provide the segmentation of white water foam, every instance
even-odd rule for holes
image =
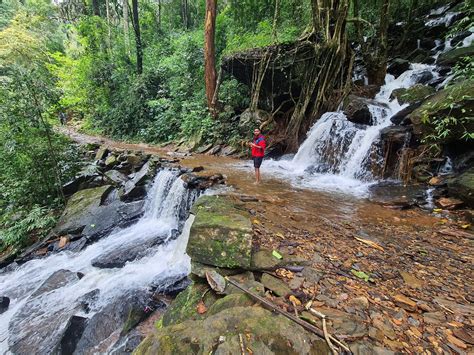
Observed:
[[[65,286],[41,298],[44,315],[74,309],[80,297],[96,289],[100,291],[98,300],[94,305],[94,310],[99,310],[115,298],[121,296],[129,290],[146,289],[153,280],[184,276],[190,272],[190,261],[185,252],[192,217],[186,222],[178,239],[172,239],[172,231],[179,228],[179,211],[187,210],[196,197],[196,192],[185,189],[183,182],[175,172],[165,170],[158,172],[146,201],[144,216],[135,224],[127,228],[116,231],[78,253],[63,252],[46,257],[29,261],[11,272],[0,274],[0,294],[11,298],[10,308],[0,316],[0,354],[8,353],[9,322],[21,308],[33,292],[53,273],[62,269],[83,273],[84,277],[77,282]],[[143,258],[126,263],[123,268],[101,269],[92,266],[91,261],[98,256],[108,252],[149,241],[160,236],[165,236],[165,243],[151,248]],[[41,322],[40,316],[37,322]],[[93,312],[86,315],[91,316]]]
[[[292,158],[288,157],[278,160],[266,160],[263,166],[264,172],[268,175],[286,179],[297,186],[327,191],[347,193],[362,197],[366,196],[370,186],[377,181],[371,170],[372,165],[382,165],[383,157],[379,148],[381,131],[392,124],[390,119],[393,115],[406,106],[399,104],[397,99],[391,99],[392,90],[403,88],[408,88],[414,85],[421,74],[427,71],[431,72],[436,79],[438,76],[433,65],[419,64],[412,64],[410,69],[395,79],[392,75],[386,74],[385,83],[369,107],[374,122],[372,126],[362,125],[350,122],[342,111],[325,113],[311,128],[306,139]]]

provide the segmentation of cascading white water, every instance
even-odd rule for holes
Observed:
[[[391,94],[395,89],[411,87],[415,84],[420,75],[428,71],[437,78],[438,74],[435,70],[435,66],[423,64],[412,64],[410,69],[395,79],[392,75],[388,74],[385,79],[385,85],[382,86],[373,103],[368,105],[373,121],[373,126],[360,125],[350,122],[342,111],[325,113],[311,128],[306,139],[293,158],[266,162],[265,169],[270,170],[272,175],[283,176],[302,186],[334,191],[348,192],[357,195],[365,195],[367,189],[375,180],[370,168],[375,164],[383,162],[383,157],[378,146],[381,131],[392,124],[390,118],[405,106],[400,105],[397,99],[392,99]]]
[[[0,294],[11,299],[10,306],[6,312],[0,315],[0,354],[8,353],[9,322],[27,301],[29,296],[53,273],[62,269],[85,274],[78,282],[66,285],[42,298],[40,307],[44,310],[45,316],[73,310],[76,306],[79,298],[94,290],[99,290],[99,295],[94,304],[94,310],[99,310],[111,301],[130,290],[145,289],[154,281],[171,277],[179,277],[189,274],[190,261],[185,252],[191,222],[187,221],[180,236],[176,239],[172,239],[172,231],[180,228],[180,212],[183,217],[198,194],[194,190],[185,189],[183,182],[174,171],[162,170],[156,176],[146,202],[144,215],[136,224],[114,232],[78,253],[63,252],[44,258],[29,261],[12,271],[0,275]],[[91,266],[91,260],[112,251],[145,242],[164,235],[166,240],[163,244],[150,248],[142,258],[128,262],[123,268],[101,269]],[[38,317],[37,322],[41,322],[43,317]]]

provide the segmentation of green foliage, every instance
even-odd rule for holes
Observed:
[[[439,93],[423,106],[421,119],[424,124],[428,125],[431,129],[430,133],[426,134],[424,138],[424,142],[431,145],[437,145],[455,140],[474,141],[474,123],[472,105],[474,98],[472,93],[474,81],[470,79],[455,83]]]
[[[17,211],[13,214],[9,213],[0,215],[0,250],[12,246],[25,246],[30,238],[33,241],[46,235],[55,224],[57,219],[53,212],[47,208],[38,205],[34,205],[28,210],[23,210]]]

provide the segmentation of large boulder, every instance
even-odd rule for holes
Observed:
[[[377,102],[373,100],[353,95],[349,95],[343,102],[343,110],[348,120],[354,123],[368,125],[373,125],[374,121],[370,110],[369,105],[373,105],[383,107]]]
[[[146,191],[144,186],[146,181],[152,174],[152,169],[149,162],[146,162],[139,171],[135,173],[132,179],[126,182],[124,188],[123,193],[120,198],[125,201],[129,200],[133,200],[141,198],[145,195]]]
[[[324,339],[306,331],[299,325],[280,315],[276,315],[269,311],[259,307],[230,307],[210,316],[202,320],[188,320],[179,324],[161,328],[144,340],[136,350],[136,354],[189,354],[193,353],[206,354],[210,353],[223,354],[234,354],[241,353],[241,343],[255,354],[328,354],[329,350]]]
[[[420,84],[417,84],[409,88],[401,88],[393,90],[392,95],[391,93],[391,98],[397,98],[400,104],[405,104],[407,103],[411,105],[424,99],[435,92],[435,90],[433,87]]]
[[[410,68],[411,63],[407,60],[399,58],[395,58],[397,59],[392,60],[388,66],[387,71],[387,73],[391,74],[397,77]]]
[[[8,342],[10,351],[15,354],[41,354],[51,353],[51,350],[59,347],[64,334],[68,327],[69,320],[77,310],[66,306],[62,307],[60,303],[53,305],[49,305],[48,302],[51,292],[55,292],[65,286],[79,281],[80,277],[77,273],[66,270],[59,270],[54,273],[32,294],[15,314],[11,320],[9,326],[9,337]]]
[[[202,196],[193,207],[191,211],[196,217],[191,228],[187,250],[188,255],[195,261],[205,264],[227,268],[240,268],[249,269],[251,265],[252,237],[252,226],[248,212],[239,207],[229,196]]]
[[[474,56],[474,44],[471,44],[470,46],[453,49],[449,51],[440,54],[437,60],[437,64],[443,66],[452,66],[454,65],[463,58],[466,57],[470,57]]]
[[[104,186],[82,190],[74,194],[68,201],[65,209],[53,231],[57,235],[80,233],[84,228],[94,217],[99,207],[113,188],[109,184]]]
[[[413,123],[415,135],[421,135],[433,132],[433,122],[440,120],[446,117],[453,117],[457,118],[456,123],[450,123],[450,133],[445,139],[445,143],[461,139],[465,131],[474,132],[474,120],[468,118],[474,116],[474,97],[472,93],[474,92],[474,79],[468,79],[456,83],[447,87],[431,96],[423,102],[423,104],[406,117]],[[460,122],[462,118],[465,122]]]
[[[0,314],[4,313],[8,308],[10,303],[10,298],[5,296],[0,296]]]
[[[401,110],[392,116],[390,119],[391,122],[396,125],[403,124],[405,124],[407,120],[404,119],[422,104],[422,101],[419,101],[412,104]]]
[[[456,177],[448,181],[448,190],[449,194],[457,197],[462,200],[471,207],[474,207],[474,167],[470,168],[470,169]]]

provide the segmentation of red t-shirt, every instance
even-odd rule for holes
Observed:
[[[257,145],[262,148],[260,148],[252,147],[251,152],[252,157],[264,157],[264,156],[266,145],[265,139],[263,135],[260,135],[256,138],[254,138],[253,143]]]

